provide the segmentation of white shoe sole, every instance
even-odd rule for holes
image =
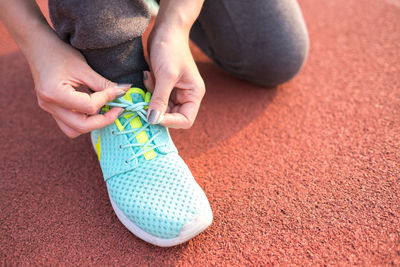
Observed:
[[[122,224],[131,232],[136,236],[145,241],[154,245],[162,247],[169,247],[178,245],[187,241],[198,235],[211,225],[213,218],[212,211],[207,200],[207,205],[204,205],[197,215],[189,222],[184,225],[180,231],[178,236],[174,238],[167,239],[158,237],[150,234],[146,232],[139,227],[133,222],[121,211],[117,205],[112,199],[107,188],[108,193],[110,201],[115,213]],[[94,149],[96,152],[96,148],[93,141],[93,138],[91,138]],[[198,185],[198,190],[201,190],[201,194],[205,194],[204,193]]]
[[[169,247],[177,245],[185,242],[191,239],[199,234],[205,230],[212,222],[212,213],[210,208],[202,210],[202,214],[197,215],[194,219],[184,225],[181,230],[178,236],[174,238],[168,239],[158,237],[150,234],[146,232],[140,228],[128,218],[126,216],[119,208],[114,202],[110,196],[109,196],[111,204],[118,218],[125,227],[136,236],[145,241],[154,245],[162,247]]]

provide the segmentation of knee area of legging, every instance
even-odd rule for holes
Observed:
[[[259,55],[252,60],[248,62],[246,66],[244,67],[242,75],[245,79],[257,84],[268,87],[272,87],[289,81],[297,75],[305,64],[308,54],[309,47],[308,38],[305,38],[304,41],[291,45],[287,45],[284,49],[280,49],[279,52],[273,53],[267,52],[263,55],[262,50]]]

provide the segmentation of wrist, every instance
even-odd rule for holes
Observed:
[[[190,28],[189,29],[185,26],[180,26],[168,23],[161,23],[159,24],[154,26],[151,32],[149,37],[150,41],[155,40],[159,41],[168,42],[174,40],[181,40],[179,41],[189,40]]]
[[[159,32],[161,33],[164,32],[177,33],[177,34],[189,36],[189,33],[194,21],[186,17],[183,14],[175,12],[177,13],[172,14],[169,16],[165,16],[165,17],[162,15],[156,19],[153,29],[154,33]]]
[[[172,31],[176,33],[180,33],[184,35],[189,36],[190,30],[193,24],[199,15],[201,10],[204,0],[193,0],[189,1],[185,0],[163,0],[160,5],[160,9],[155,22],[154,29],[156,30],[161,29],[164,31]]]
[[[56,36],[52,29],[48,25],[37,24],[31,26],[32,31],[21,38],[18,38],[17,43],[20,49],[25,56],[29,62],[35,61],[38,56],[44,53],[48,52],[48,45]]]

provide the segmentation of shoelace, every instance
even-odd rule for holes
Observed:
[[[146,130],[150,125],[147,120],[145,106],[148,106],[149,102],[139,102],[134,104],[126,100],[121,97],[116,100],[119,102],[110,102],[105,105],[112,107],[122,107],[125,111],[119,116],[121,117],[126,115],[133,114],[125,122],[122,126],[125,129],[129,124],[132,120],[139,116],[144,122],[142,127],[129,130],[124,130],[119,132],[115,131],[112,132],[113,135],[117,135],[132,134],[128,139],[130,144],[124,145],[120,145],[120,149],[125,149],[131,147],[140,147],[139,151],[132,156],[132,157],[125,160],[126,165],[133,160],[137,160],[138,157],[160,146],[164,146],[164,144],[160,144],[156,145],[151,142],[162,132],[159,131],[150,138],[146,143],[142,144],[135,144],[131,141],[141,132]]]

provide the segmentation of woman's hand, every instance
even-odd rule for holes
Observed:
[[[205,93],[205,86],[203,80],[200,75],[189,48],[188,37],[178,31],[176,32],[164,32],[157,36],[151,36],[149,40],[149,46],[150,64],[152,72],[144,75],[144,81],[146,86],[150,91],[154,91],[149,107],[149,123],[159,123],[165,126],[175,128],[190,128],[195,120],[202,99]]]
[[[152,73],[145,72],[144,77],[144,82],[148,90],[153,91],[153,95],[148,110],[148,117],[149,123],[154,124],[159,123],[164,126],[175,128],[190,128],[194,122],[202,99],[205,93],[205,86],[192,56],[189,46],[189,35],[190,29],[200,11],[203,1],[169,0],[162,0],[159,13],[153,29],[148,40],[148,47],[150,66]]]
[[[89,67],[84,58],[79,52],[70,46],[60,41],[48,42],[49,47],[43,51],[43,55],[36,55],[30,64],[34,80],[38,103],[40,107],[51,114],[60,128],[68,137],[73,138],[90,131],[104,127],[112,123],[122,111],[122,108],[113,108],[104,114],[97,114],[100,108],[108,102],[125,94],[130,87],[129,84],[118,85],[109,81],[101,76]],[[80,86],[86,86],[96,92],[89,94],[74,90]]]
[[[104,127],[114,121],[123,110],[119,108],[114,108],[104,114],[96,114],[99,108],[109,101],[124,94],[129,89],[130,85],[118,85],[107,80],[95,72],[90,68],[81,54],[71,46],[61,41],[47,23],[35,1],[25,0],[16,0],[10,1],[0,0],[0,19],[5,25],[27,59],[33,75],[38,101],[41,108],[49,112],[54,118],[63,132],[68,136],[72,138],[87,132]],[[90,95],[85,93],[76,91],[75,88],[84,85],[97,92]]]

